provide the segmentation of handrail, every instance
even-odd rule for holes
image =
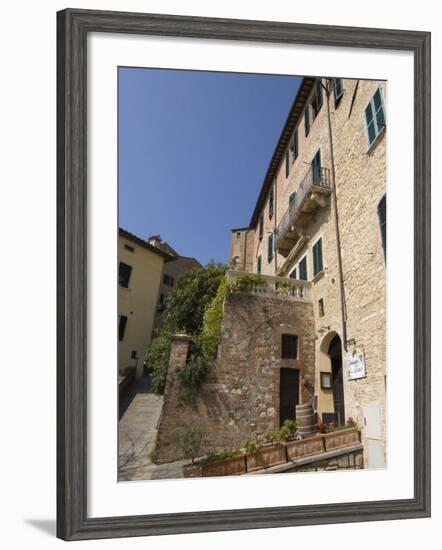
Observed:
[[[227,278],[230,282],[229,287],[229,292],[233,294],[249,294],[298,300],[307,300],[309,296],[309,290],[312,284],[307,281],[282,277],[228,270],[226,274]]]

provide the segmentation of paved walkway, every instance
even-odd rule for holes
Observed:
[[[144,374],[140,380],[135,380],[127,390],[120,404],[119,437],[119,481],[143,480],[152,479],[174,479],[183,477],[182,466],[189,462],[185,460],[168,464],[156,464],[152,463],[150,456],[155,446],[157,427],[163,402],[163,397],[154,394],[151,388],[148,375]]]

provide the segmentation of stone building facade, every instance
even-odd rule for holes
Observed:
[[[351,80],[304,78],[270,164],[247,231],[255,233],[252,272],[311,281],[310,297],[314,313],[315,358],[315,404],[320,420],[342,423],[349,417],[353,417],[361,428],[368,467],[383,467],[385,463],[386,339],[386,112],[387,89],[385,82]]]
[[[201,454],[241,447],[247,439],[262,440],[265,433],[280,425],[280,412],[281,371],[299,372],[297,402],[308,402],[314,397],[314,359],[315,337],[313,329],[313,308],[309,300],[271,295],[264,297],[251,294],[229,294],[225,300],[221,337],[216,363],[212,365],[202,386],[191,403],[181,402],[175,372],[186,362],[190,338],[179,334],[173,342],[164,395],[164,402],[158,430],[156,458],[159,462],[169,462],[181,457],[180,450],[176,443],[177,435],[182,429],[197,427],[204,435]],[[285,336],[297,336],[297,358],[283,358],[281,346]]]
[[[202,453],[240,446],[248,439],[261,441],[266,431],[279,427],[284,417],[281,412],[289,399],[292,418],[296,416],[296,404],[311,404],[319,422],[343,425],[351,416],[359,427],[364,448],[364,464],[369,468],[385,468],[386,406],[386,114],[387,89],[385,82],[307,77],[302,81],[268,168],[248,226],[231,230],[229,266],[237,276],[243,273],[261,274],[266,286],[250,294],[229,295],[225,301],[218,357],[193,404],[179,404],[174,372],[186,354],[172,355],[167,381],[163,412],[159,427],[157,451],[159,460],[172,460],[180,454],[173,442],[173,428],[181,424],[201,427],[206,437]]]

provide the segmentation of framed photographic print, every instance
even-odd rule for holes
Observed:
[[[420,32],[66,9],[58,14],[58,521],[58,537],[71,540],[425,517],[430,513],[430,33]]]

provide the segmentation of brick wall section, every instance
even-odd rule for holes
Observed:
[[[307,402],[312,398],[314,389],[315,339],[313,329],[313,309],[311,303],[287,301],[279,298],[265,298],[248,295],[231,295],[226,297],[218,358],[210,370],[196,400],[190,404],[183,404],[179,402],[174,371],[186,361],[188,341],[180,338],[174,340],[164,397],[164,405],[159,427],[157,443],[157,461],[168,462],[180,458],[180,453],[175,444],[177,431],[184,426],[200,428],[204,433],[205,438],[200,454],[241,447],[247,439],[262,439],[266,432],[279,426],[279,382],[280,368],[295,368],[300,370],[300,402]],[[295,360],[281,359],[281,334],[297,334],[299,341],[299,358]]]

